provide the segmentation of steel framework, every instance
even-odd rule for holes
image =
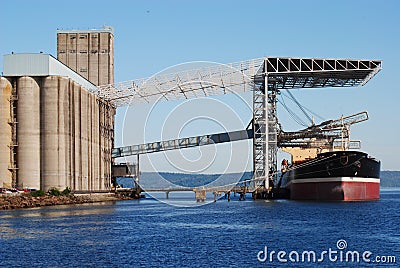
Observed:
[[[382,69],[382,62],[377,60],[328,59],[266,57],[228,64],[216,64],[212,66],[203,68],[153,76],[149,78],[130,81],[110,85],[100,86],[96,92],[100,97],[110,101],[116,107],[161,101],[175,100],[242,92],[253,91],[253,113],[254,133],[253,144],[255,181],[263,180],[267,191],[269,187],[268,182],[272,177],[276,170],[277,135],[276,96],[279,90],[283,89],[306,88],[345,87],[364,85]]]
[[[341,87],[363,85],[369,81],[381,68],[381,61],[367,60],[332,59],[290,58],[267,57],[227,64],[215,64],[211,66],[192,70],[157,75],[150,77],[107,85],[99,86],[95,92],[99,96],[112,102],[116,107],[154,102],[160,100],[175,100],[243,92],[253,90],[255,83],[263,83],[266,75],[276,84],[276,89],[335,87]]]
[[[249,129],[247,130],[243,130],[221,133],[191,137],[182,138],[165,141],[160,141],[137,145],[125,146],[126,147],[113,148],[112,153],[112,157],[115,158],[124,157],[134,155],[153,153],[164,151],[202,146],[223,143],[244,140],[253,138],[253,129]]]
[[[112,102],[116,107],[132,105],[143,103],[150,103],[158,101],[164,101],[186,99],[219,95],[233,93],[239,93],[253,90],[253,84],[252,77],[258,70],[263,62],[263,58],[228,64],[213,64],[209,66],[192,70],[188,70],[172,73],[163,73],[147,78],[138,79],[133,81],[127,81],[109,85],[99,86],[96,93],[101,97]]]

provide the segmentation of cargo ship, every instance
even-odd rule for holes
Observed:
[[[380,197],[380,161],[363,152],[357,151],[333,151],[318,154],[315,158],[300,161],[289,165],[285,158],[282,162],[282,172],[275,189],[278,196],[298,200],[347,201],[357,201],[378,200]]]

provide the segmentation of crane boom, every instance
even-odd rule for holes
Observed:
[[[347,148],[350,143],[350,126],[354,124],[368,120],[368,113],[366,111],[335,119],[326,121],[298,131],[288,132],[281,131],[278,136],[278,147],[290,147],[313,148],[334,148],[334,143],[339,141],[343,144],[347,144]]]
[[[279,143],[282,143],[286,141],[289,141],[301,139],[309,139],[313,138],[324,139],[331,139],[340,138],[344,135],[342,129],[338,128],[336,129],[315,129],[306,131],[300,130],[302,131],[288,132],[283,132],[279,133],[278,138]],[[347,134],[343,136],[347,136]]]
[[[350,126],[354,124],[368,120],[368,114],[365,110],[364,112],[360,112],[355,114],[344,117],[343,116],[340,118],[326,121],[318,125],[310,127],[312,128],[317,127],[315,128],[328,129],[339,128],[345,126]]]

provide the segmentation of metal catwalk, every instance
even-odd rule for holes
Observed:
[[[235,131],[231,132],[206,135],[184,138],[176,139],[165,141],[153,142],[144,144],[128,146],[116,148],[112,149],[112,157],[115,158],[124,157],[134,155],[152,153],[170,150],[180,149],[207,145],[223,143],[249,139],[253,139],[253,132],[252,128],[247,130]]]

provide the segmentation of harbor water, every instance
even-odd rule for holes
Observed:
[[[223,198],[214,203],[197,206],[190,192],[179,195],[170,194],[170,200],[174,200],[178,203],[195,205],[186,207],[169,205],[154,198],[149,197],[145,199],[102,203],[35,208],[0,212],[0,267],[274,267],[282,265],[293,267],[312,267],[319,264],[323,267],[376,267],[398,267],[400,260],[400,190],[381,190],[381,200],[369,202],[302,202],[286,200],[254,201],[248,197],[246,201],[240,201],[234,196],[230,202]],[[357,262],[356,251],[359,257]],[[160,199],[165,197],[160,194]]]

